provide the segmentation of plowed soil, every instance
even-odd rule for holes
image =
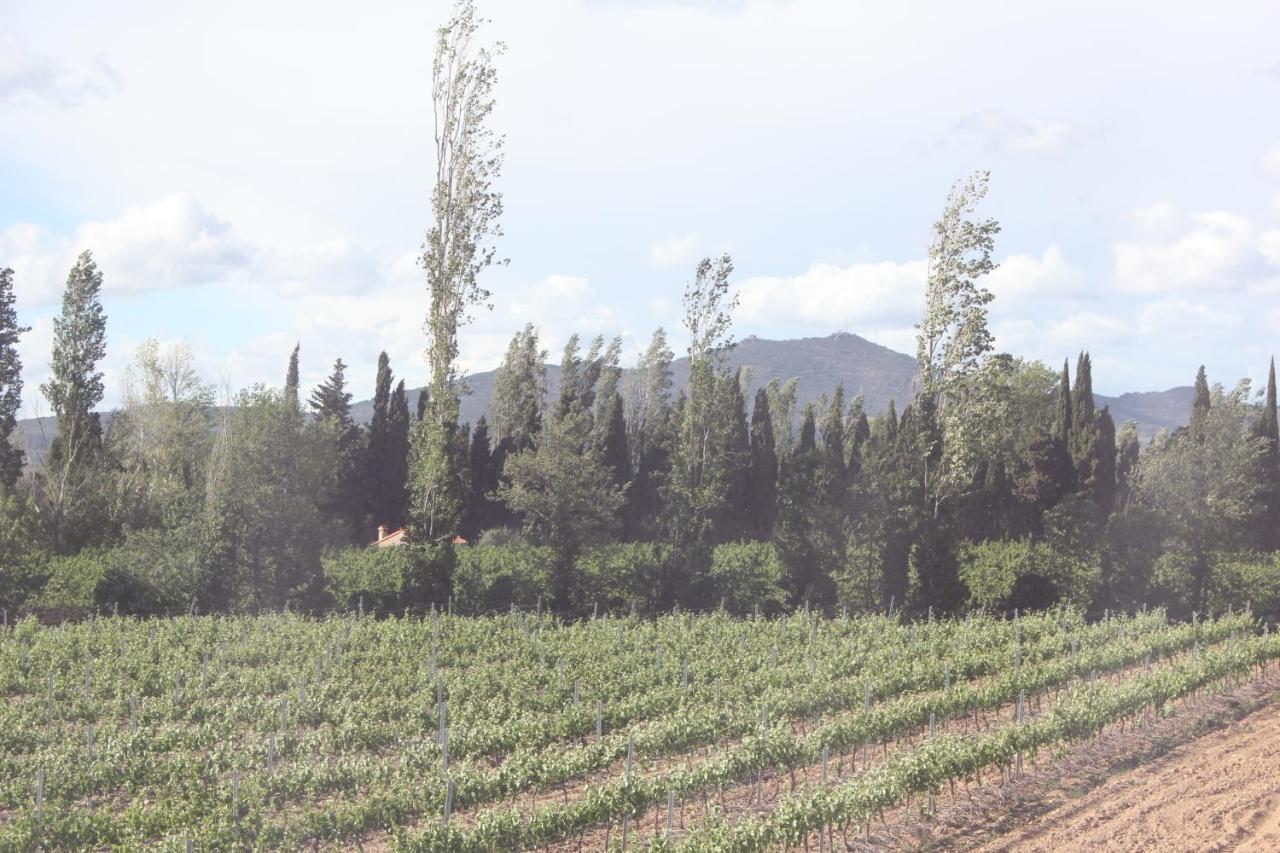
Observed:
[[[935,820],[891,826],[868,846],[878,849],[928,849],[1008,851],[1280,851],[1280,694],[1275,693],[1280,681],[1274,677],[1216,697],[1193,700],[1151,726],[1110,733],[1000,789],[988,788],[975,798],[945,806]]]

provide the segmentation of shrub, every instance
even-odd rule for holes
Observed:
[[[597,604],[602,612],[628,610],[633,606],[640,612],[652,613],[665,605],[668,576],[669,549],[660,544],[648,542],[629,542],[591,548],[581,553],[575,563],[576,580],[574,606],[580,612],[590,612]]]
[[[717,603],[723,598],[727,610],[740,614],[752,613],[758,606],[763,612],[772,613],[781,610],[786,602],[786,594],[782,586],[784,567],[774,544],[770,542],[743,541],[722,544],[714,548],[709,576],[711,593]]]
[[[550,547],[514,543],[501,545],[483,544],[459,549],[456,570],[453,577],[453,593],[456,607],[469,614],[508,610],[513,605],[525,609],[535,608],[539,598],[544,598],[544,607],[549,605],[552,592],[551,580],[555,559],[553,551]]]
[[[1099,564],[1048,543],[1023,539],[964,544],[957,551],[959,577],[968,590],[969,604],[1007,608],[1034,609],[1046,607],[1065,597],[1080,605],[1087,605],[1097,587],[1099,576]]]
[[[366,611],[385,614],[409,608],[420,609],[432,603],[443,605],[448,597],[454,562],[452,547],[447,545],[419,543],[408,543],[384,548],[354,547],[327,551],[321,561],[326,593],[335,606],[341,609],[356,609],[362,605]]]

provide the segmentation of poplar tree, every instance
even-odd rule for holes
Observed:
[[[523,330],[514,334],[495,376],[491,408],[496,442],[505,442],[517,450],[531,447],[541,427],[546,393],[546,351],[540,347],[537,333],[532,324],[526,324]]]
[[[0,270],[0,485],[11,491],[16,484],[24,467],[24,451],[13,442],[17,411],[20,407],[23,384],[21,373],[22,366],[17,347],[20,336],[31,329],[19,325],[16,312],[12,269],[4,268]]]
[[[464,474],[457,441],[460,398],[465,385],[457,370],[458,332],[476,306],[487,306],[490,294],[479,282],[480,275],[497,260],[493,241],[501,236],[502,194],[493,186],[501,173],[503,140],[490,126],[497,75],[494,62],[504,46],[481,46],[476,39],[483,22],[471,0],[456,0],[449,21],[437,31],[432,86],[435,152],[435,173],[431,196],[433,222],[427,233],[421,262],[425,272],[430,305],[425,325],[430,396],[427,414],[413,427],[412,482],[414,525],[430,540],[447,539],[457,526],[464,497]]]
[[[98,414],[94,411],[104,394],[103,374],[98,365],[106,353],[106,319],[99,297],[104,279],[88,250],[80,254],[67,277],[59,316],[53,319],[54,338],[50,379],[40,387],[56,418],[57,434],[48,451],[40,488],[39,501],[54,549],[61,553],[76,550],[93,536],[92,528],[101,521],[91,509],[102,449],[102,430]]]

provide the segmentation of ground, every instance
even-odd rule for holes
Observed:
[[[1223,696],[1194,700],[1149,727],[1112,732],[1030,772],[1025,779],[941,804],[937,819],[924,821],[902,817],[869,839],[872,848],[1002,851],[1280,851],[1280,693],[1280,678],[1273,677]]]

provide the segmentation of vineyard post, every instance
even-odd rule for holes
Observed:
[[[895,598],[894,595],[891,595],[889,603],[887,610],[887,618],[892,619],[893,615]]]
[[[137,719],[138,709],[138,699],[136,694],[131,694],[130,699],[130,730],[131,734],[136,734],[138,729],[138,723]]]
[[[42,766],[37,772],[35,800],[35,819],[38,828],[42,822],[43,816],[45,785],[45,771]]]
[[[674,790],[668,790],[666,821],[666,835],[667,839],[671,839],[673,835],[674,801]]]
[[[446,786],[444,805],[443,822],[444,827],[448,827],[452,811],[454,794],[454,780],[448,779]]]
[[[595,720],[596,724],[596,733],[597,743],[602,742],[602,703],[599,701],[596,702],[596,716]]]
[[[86,749],[87,759],[89,763],[92,763],[94,759],[94,727],[92,722],[87,723],[87,745]]]
[[[234,822],[238,825],[239,821],[239,804],[240,782],[240,771],[236,769],[232,771],[232,814]]]
[[[439,728],[438,735],[441,751],[441,756],[442,770],[447,773],[449,760],[448,745],[447,710],[447,700],[442,699],[439,706]]]
[[[1018,695],[1016,708],[1017,718],[1017,722],[1020,727],[1023,722],[1024,716],[1025,692],[1020,691]],[[1020,779],[1023,775],[1023,754],[1020,749],[1016,754],[1016,758],[1017,774]]]
[[[273,775],[274,771],[275,756],[276,750],[276,743],[275,732],[269,734],[267,757],[267,771],[268,775]]]

